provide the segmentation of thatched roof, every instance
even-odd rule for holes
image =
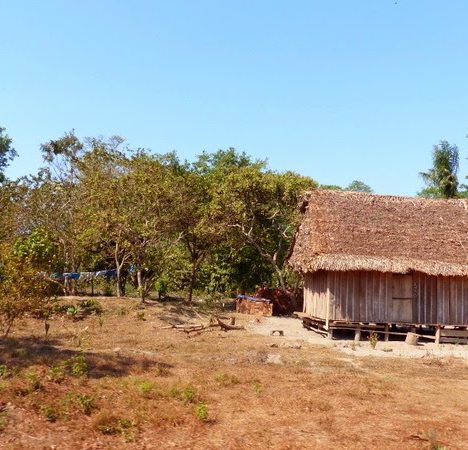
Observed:
[[[321,270],[345,271],[352,270],[368,270],[385,272],[406,273],[412,271],[418,271],[433,275],[456,276],[468,276],[468,200],[432,200],[416,198],[377,195],[362,193],[325,190],[314,190],[306,195],[302,208],[303,220],[296,234],[288,263],[293,269],[303,273]]]

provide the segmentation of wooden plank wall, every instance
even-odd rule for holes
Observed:
[[[329,299],[329,293],[327,284],[328,280],[327,272],[323,271],[321,271],[311,274],[306,274],[304,282],[304,305],[303,312],[314,317],[320,318],[325,320],[327,316],[327,310]]]
[[[355,271],[347,272],[328,272],[328,281],[330,292],[330,320],[343,320],[369,322],[385,322],[388,310],[391,306],[392,293],[391,286],[392,281],[390,273]]]
[[[412,284],[413,294],[410,313],[407,304],[403,310],[401,303],[408,295],[406,286],[403,296],[401,292],[400,279],[405,278],[399,275],[399,280],[390,273],[356,271],[342,272],[332,272],[320,271],[313,274],[306,274],[304,285],[304,312],[312,316],[327,320],[327,303],[329,298],[329,320],[338,320],[389,323],[408,323],[434,325],[468,325],[468,278],[458,277],[435,277],[416,272],[412,274],[413,280]]]
[[[416,272],[413,275],[414,292],[413,317],[416,323],[427,324],[464,325],[468,325],[468,278],[460,277],[453,277],[431,276]]]

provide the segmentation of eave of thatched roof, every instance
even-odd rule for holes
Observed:
[[[468,276],[468,202],[464,200],[432,200],[335,191],[323,191],[317,190],[307,194],[302,210],[304,214],[302,223],[297,232],[288,262],[292,268],[302,273],[320,270],[346,271],[355,270],[367,270],[385,272],[405,273],[417,271],[432,275],[455,276]]]

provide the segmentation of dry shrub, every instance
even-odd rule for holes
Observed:
[[[93,423],[93,427],[100,432],[107,435],[119,435],[127,442],[133,441],[137,432],[136,423],[132,420],[128,418],[119,416],[108,411],[102,411],[95,419]]]
[[[51,308],[50,283],[42,276],[37,274],[28,260],[17,257],[13,255],[10,249],[3,246],[0,250],[0,333],[7,337],[11,329],[14,322],[27,314],[45,318],[50,314]]]

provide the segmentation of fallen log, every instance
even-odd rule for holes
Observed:
[[[231,324],[224,323],[218,316],[213,317],[208,324],[189,324],[177,325],[173,324],[168,326],[160,327],[163,329],[174,329],[183,332],[187,334],[194,333],[200,333],[205,331],[209,331],[216,327],[220,327],[223,331],[240,330],[246,329],[242,326],[235,326],[231,318]],[[215,321],[211,320],[215,318]]]
[[[230,325],[223,322],[218,318],[220,317],[216,317],[217,322],[220,327],[225,331],[236,330],[243,330],[246,329],[242,326]]]

